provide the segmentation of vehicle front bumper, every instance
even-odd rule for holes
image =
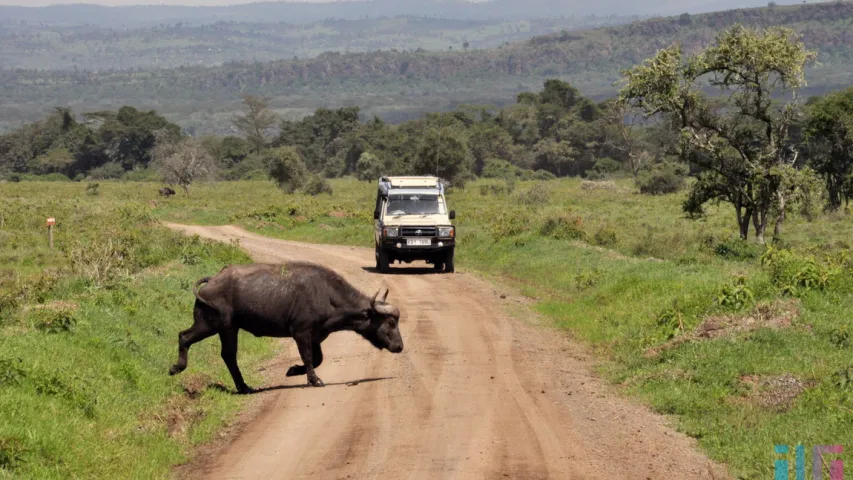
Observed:
[[[382,250],[413,255],[427,255],[442,252],[455,248],[455,238],[430,238],[431,242],[429,246],[422,245],[408,246],[405,238],[399,236],[394,238],[384,238],[381,243]]]

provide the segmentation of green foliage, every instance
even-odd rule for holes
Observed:
[[[603,226],[594,233],[593,240],[597,245],[604,247],[615,247],[618,243],[617,234],[616,230],[607,226]]]
[[[602,180],[617,174],[622,168],[622,164],[611,158],[603,158],[596,161],[596,162],[587,174],[588,178],[595,180]]]
[[[841,92],[833,93],[821,98],[814,99],[808,107],[805,127],[808,145],[809,163],[824,179],[828,196],[827,203],[831,209],[838,209],[843,202],[848,202],[853,196],[853,87]]]
[[[88,177],[94,180],[98,180],[119,179],[125,174],[125,170],[119,162],[110,162],[92,169],[88,173]]]
[[[821,262],[810,256],[804,256],[784,248],[777,248],[770,246],[761,257],[761,264],[766,267],[773,283],[780,288],[783,294],[794,296],[801,296],[811,291],[828,289],[836,284],[845,270],[846,263],[838,263],[831,260]]]
[[[382,166],[378,158],[374,155],[368,152],[363,152],[360,156],[356,165],[356,176],[358,180],[376,182],[382,173]]]
[[[650,165],[641,170],[635,181],[640,193],[650,195],[662,195],[675,193],[683,189],[685,185],[685,179],[688,172],[687,166],[683,164],[675,162],[661,162]]]
[[[292,147],[281,147],[268,151],[265,155],[265,162],[268,166],[269,170],[269,175],[285,193],[292,193],[303,187],[307,179],[307,170],[303,161],[298,151]]]
[[[757,259],[760,255],[760,251],[758,246],[745,240],[738,238],[729,238],[710,245],[715,254],[723,258],[730,260],[740,260],[740,261]],[[711,241],[714,242],[712,237]]]
[[[583,220],[580,216],[575,216],[559,215],[561,216],[551,217],[546,219],[540,230],[541,235],[563,240],[585,240],[588,234],[584,231]]]
[[[332,188],[328,182],[323,178],[317,175],[311,175],[308,179],[303,188],[304,192],[308,195],[313,196],[321,194],[326,194],[331,195],[333,192]]]
[[[773,95],[793,91],[805,84],[804,69],[816,56],[788,28],[752,29],[737,25],[719,32],[714,44],[685,59],[678,45],[662,50],[644,63],[625,72],[627,83],[620,93],[620,102],[627,102],[646,114],[659,114],[672,118],[681,128],[681,155],[706,170],[695,184],[685,208],[691,213],[698,213],[704,203],[714,200],[729,201],[735,207],[741,237],[746,238],[753,218],[757,237],[761,242],[774,205],[779,206],[776,216],[776,231],[783,218],[785,191],[779,169],[792,164],[789,131],[794,120],[795,106],[790,101],[779,107],[772,101]],[[702,81],[707,78],[709,86],[721,89],[722,97],[713,100],[701,93]],[[723,103],[727,108],[714,108],[714,101]]]
[[[751,305],[755,299],[755,293],[746,283],[746,278],[741,276],[736,279],[733,283],[724,285],[717,297],[718,304],[724,307],[734,310],[740,310]]]

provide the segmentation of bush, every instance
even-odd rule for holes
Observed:
[[[520,193],[517,197],[519,203],[530,206],[539,207],[545,206],[549,203],[551,192],[549,187],[542,182],[538,182],[526,191]]]
[[[547,218],[539,232],[544,236],[564,240],[582,240],[586,239],[586,234],[583,228],[583,222],[582,218],[577,216],[571,217],[564,215]]]
[[[257,155],[250,155],[223,172],[222,178],[229,181],[236,180],[263,180],[269,178],[269,173],[264,163],[264,159]]]
[[[685,178],[688,172],[687,167],[683,164],[672,162],[662,162],[652,165],[640,173],[636,180],[636,184],[642,194],[655,195],[663,195],[677,192],[684,188],[685,184]]]
[[[601,180],[611,176],[622,170],[622,165],[616,160],[609,158],[601,158],[594,165],[587,173],[587,177],[592,180]]]
[[[125,173],[125,171],[121,164],[117,162],[110,162],[95,168],[89,171],[88,178],[96,180],[101,180],[120,179]]]
[[[498,159],[492,159],[486,161],[485,165],[482,172],[482,178],[490,178],[507,179],[511,177],[514,178],[518,176],[518,168],[507,161]]]
[[[293,193],[303,187],[306,181],[307,173],[307,169],[301,156],[295,148],[291,147],[281,147],[267,153],[266,158],[269,169],[269,176],[276,182],[279,187],[287,193]]]
[[[364,151],[360,156],[356,164],[356,178],[361,181],[377,181],[381,175],[382,171],[382,165],[379,159],[374,155]]]
[[[303,189],[304,193],[313,196],[321,194],[327,194],[331,195],[333,192],[332,188],[325,179],[317,175],[311,175]]]
[[[724,240],[713,246],[713,250],[716,255],[731,260],[749,260],[758,258],[759,254],[759,248],[756,244],[737,238],[732,239]]]
[[[545,170],[540,169],[534,171],[532,176],[532,180],[543,181],[547,181],[552,180],[557,178],[552,172]]]
[[[86,187],[86,194],[90,196],[99,196],[100,194],[99,188],[99,184],[97,183],[89,183]]]
[[[606,226],[602,227],[595,233],[593,238],[595,243],[596,244],[603,247],[614,247],[617,243],[617,233],[615,229]]]

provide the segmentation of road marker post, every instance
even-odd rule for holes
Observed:
[[[56,225],[56,221],[54,217],[49,217],[46,222],[48,229],[48,238],[50,250],[54,248],[54,226]]]

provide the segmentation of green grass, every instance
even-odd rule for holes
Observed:
[[[825,216],[809,222],[794,215],[783,228],[783,242],[790,249],[761,264],[764,247],[737,241],[731,207],[712,207],[704,221],[687,220],[679,210],[683,194],[649,197],[636,194],[630,181],[591,185],[568,179],[543,183],[519,182],[511,193],[492,194],[494,181],[480,181],[449,194],[450,208],[457,210],[459,269],[479,271],[514,287],[537,300],[538,311],[592,349],[602,361],[601,373],[626,393],[661,413],[674,415],[679,429],[696,438],[712,458],[727,463],[740,478],[768,478],[773,467],[773,444],[852,444],[853,363],[850,356],[849,312],[853,306],[853,277],[848,244],[853,225],[850,215]],[[284,239],[371,247],[375,183],[333,180],[334,194],[314,197],[284,195],[269,182],[235,182],[194,185],[190,197],[157,198],[157,184],[103,182],[101,197],[90,202],[113,202],[117,197],[152,206],[153,215],[164,220],[188,223],[241,225],[258,233]],[[778,308],[797,310],[781,328],[744,328],[713,339],[693,339],[691,332],[710,317],[742,323],[766,310],[770,319],[779,319]],[[82,197],[86,185],[70,183],[8,185],[13,189],[35,189],[65,200]],[[777,400],[787,392],[770,388],[770,404],[764,404],[761,382],[789,378],[798,386],[787,403]],[[752,393],[751,381],[760,387]]]
[[[219,357],[219,345],[215,338],[192,347],[188,371],[175,378],[166,373],[177,356],[177,333],[191,325],[193,298],[189,287],[195,280],[218,270],[224,263],[249,261],[245,254],[231,246],[181,236],[156,225],[148,207],[130,199],[85,196],[84,190],[55,189],[53,184],[24,183],[0,190],[0,359],[0,461],[0,478],[168,478],[170,466],[188,460],[195,445],[207,440],[235,413],[245,399],[232,394],[233,384]],[[253,368],[272,353],[272,343],[242,336],[239,356],[251,383],[260,381]],[[58,221],[54,251],[48,250],[43,223],[46,216],[55,216]]]

